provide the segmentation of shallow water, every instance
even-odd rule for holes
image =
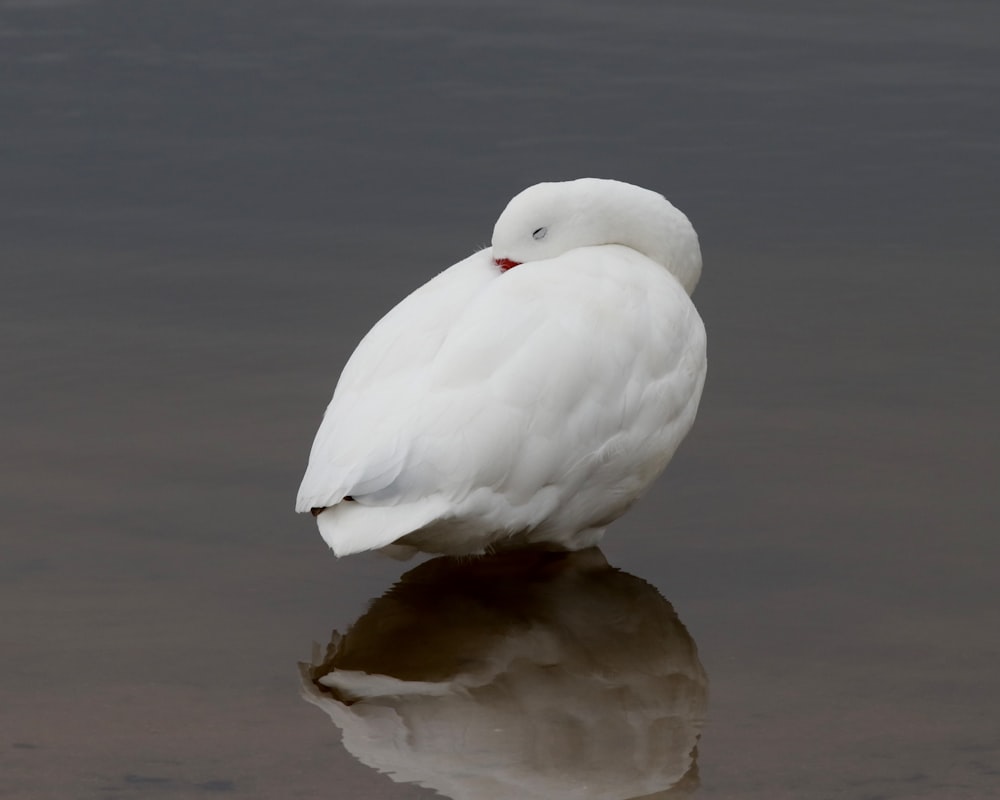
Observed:
[[[0,2],[0,251],[2,358],[0,625],[0,795],[18,798],[275,797],[433,797],[433,790],[394,781],[356,759],[329,718],[305,701],[298,667],[416,566],[365,555],[337,562],[291,504],[312,435],[341,364],[377,316],[422,281],[488,240],[494,218],[512,193],[538,180],[589,174],[624,178],[662,191],[693,218],[705,248],[706,272],[695,298],[710,331],[710,376],[696,428],[654,490],[607,534],[602,556],[648,599],[619,612],[620,594],[585,595],[569,617],[543,614],[546,642],[563,642],[576,629],[614,638],[672,606],[705,673],[707,714],[697,704],[655,789],[710,798],[979,798],[1000,795],[1000,604],[996,596],[997,290],[1000,127],[1000,13],[981,3],[854,3],[818,13],[791,3],[738,4],[580,3],[359,3],[29,2]],[[571,756],[595,745],[584,712],[620,725],[613,706],[597,704],[544,731]],[[524,646],[496,622],[462,621],[483,665],[502,647]],[[626,684],[655,648],[569,672]],[[566,658],[554,651],[547,698],[568,690]],[[456,742],[457,722],[441,712],[440,740]],[[558,569],[537,590],[563,596]],[[444,597],[465,585],[454,574],[439,579]],[[434,676],[467,674],[470,665],[447,662]],[[622,798],[633,785],[604,769]],[[655,741],[636,732],[636,754]],[[412,640],[399,653],[422,658]]]

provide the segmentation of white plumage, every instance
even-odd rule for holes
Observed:
[[[461,554],[541,542],[572,550],[592,545],[662,471],[694,421],[706,372],[705,328],[689,296],[701,272],[699,240],[687,218],[659,194],[618,181],[583,179],[534,185],[513,198],[496,223],[491,246],[450,267],[396,305],[361,341],[344,370],[315,439],[295,507],[301,512],[324,509],[317,517],[320,533],[337,555],[382,548]]]

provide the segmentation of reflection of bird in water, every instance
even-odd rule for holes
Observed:
[[[412,569],[342,636],[335,632],[324,657],[302,665],[304,697],[325,711],[342,731],[344,747],[357,759],[401,782],[415,782],[458,800],[617,800],[685,795],[697,787],[696,747],[706,714],[708,682],[693,641],[670,604],[648,583],[611,567],[598,549],[567,553],[524,550],[471,560],[438,558]]]
[[[314,513],[321,534],[337,555],[390,547],[398,554],[420,550],[457,556],[545,542],[571,551],[594,545],[663,470],[693,424],[706,373],[706,332],[691,297],[703,266],[697,234],[686,216],[659,194],[619,181],[583,179],[533,185],[512,199],[495,224],[492,245],[450,267],[400,302],[364,337],[344,369],[314,441],[296,503],[297,511]]]

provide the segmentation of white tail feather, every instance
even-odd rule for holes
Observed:
[[[316,518],[320,532],[323,538],[338,557],[368,550],[374,550],[387,546],[409,533],[419,529],[440,518],[447,512],[448,504],[441,496],[432,496],[412,503],[390,506],[369,506],[359,502],[346,501],[326,509]]]

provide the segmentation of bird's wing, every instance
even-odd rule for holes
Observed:
[[[343,371],[314,440],[307,468],[297,496],[296,510],[301,512],[337,504],[347,495],[373,492],[391,483],[401,469],[408,401],[419,393],[424,371],[443,341],[455,317],[497,273],[487,248],[448,268],[409,295],[385,315],[360,342]]]
[[[526,264],[499,276],[483,252],[452,268],[399,304],[363,341],[345,370],[316,440],[299,498],[299,510],[332,505],[350,494],[370,505],[393,506],[444,497],[450,503],[486,495],[488,504],[503,496],[508,512],[521,508],[537,519],[561,501],[580,475],[600,468],[626,449],[662,451],[663,407],[686,403],[699,392],[704,375],[704,330],[687,294],[660,266],[626,248],[613,246],[574,251],[549,261]],[[691,361],[691,346],[701,332],[701,366]]]

